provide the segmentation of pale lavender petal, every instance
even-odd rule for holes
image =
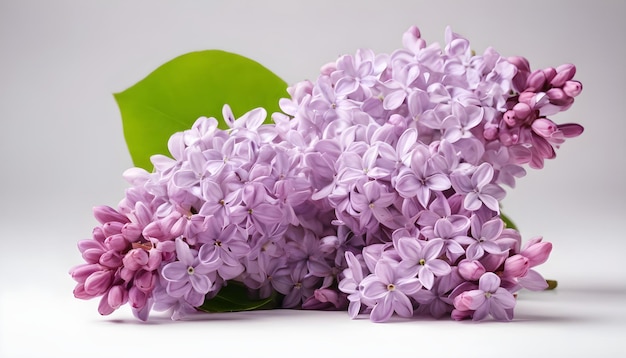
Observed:
[[[413,316],[413,307],[411,302],[409,298],[403,293],[394,290],[393,298],[393,307],[395,311],[399,316],[409,318]]]
[[[536,271],[531,269],[524,277],[518,279],[518,283],[523,287],[530,290],[535,291],[541,291],[547,289],[548,287],[547,281],[543,277],[543,276]]]
[[[514,295],[506,289],[500,287],[492,294],[491,299],[497,301],[498,305],[506,309],[511,309],[515,307],[516,301]]]
[[[444,261],[439,259],[433,259],[435,260],[431,260],[426,263],[426,267],[437,276],[444,276],[450,274],[451,270],[450,265]]]
[[[161,274],[163,278],[169,281],[180,281],[184,279],[188,274],[188,266],[181,262],[173,262],[164,266],[162,270],[161,269]]]
[[[441,191],[449,189],[451,186],[451,182],[447,175],[441,174],[435,174],[430,176],[426,179],[426,185],[432,190],[434,190]]]
[[[488,273],[483,274],[479,280],[479,289],[485,292],[489,292],[494,293],[500,286],[501,281],[499,277],[495,274],[491,272],[486,272]]]
[[[418,276],[419,280],[423,286],[425,288],[429,290],[433,287],[434,281],[434,273],[427,268],[428,267],[422,266],[418,272]]]
[[[208,277],[204,275],[198,274],[192,274],[194,275],[190,275],[189,279],[191,284],[193,288],[196,292],[206,294],[210,289],[212,284]]]
[[[392,298],[388,295],[382,300],[378,301],[370,313],[370,317],[371,321],[378,323],[384,322],[389,320],[394,311],[393,302]]]
[[[423,251],[423,258],[428,261],[436,259],[441,253],[443,249],[444,245],[444,241],[441,239],[434,239],[429,241],[428,241]]]
[[[404,101],[406,97],[406,92],[403,90],[397,90],[392,92],[386,96],[385,97],[383,101],[383,107],[387,110],[394,110],[401,106]]]

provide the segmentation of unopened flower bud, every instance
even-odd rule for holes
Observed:
[[[120,252],[124,251],[129,247],[129,243],[124,237],[122,234],[116,234],[108,237],[105,241],[105,245],[107,249],[116,251]]]
[[[103,270],[101,271],[97,271],[91,274],[85,281],[85,292],[92,295],[97,296],[102,294],[108,290],[112,282],[113,278],[113,273],[109,270]]]
[[[545,93],[548,97],[551,103],[558,105],[563,104],[567,104],[569,100],[570,96],[567,95],[562,89],[558,88],[552,88]]]
[[[94,217],[102,224],[106,224],[108,222],[118,222],[125,223],[129,221],[128,218],[114,209],[108,206],[97,206],[93,208]]]
[[[112,251],[107,251],[100,256],[99,263],[103,266],[107,267],[108,268],[115,269],[121,266],[122,264],[122,260],[121,256],[118,252]]]
[[[528,105],[532,108],[534,104],[534,99],[536,95],[536,93],[532,91],[525,91],[520,94],[518,100],[519,102],[524,103]]]
[[[530,268],[530,263],[529,259],[521,255],[517,254],[507,258],[504,264],[504,275],[507,277],[521,277],[525,276]]]
[[[515,112],[512,110],[508,110],[508,111],[504,113],[503,118],[504,122],[508,125],[512,127],[516,125],[517,124],[517,120]]]
[[[142,248],[136,248],[131,250],[124,256],[123,261],[124,266],[129,269],[135,271],[139,269],[148,263],[149,257],[147,251]]]
[[[531,127],[534,132],[539,135],[545,138],[550,138],[558,129],[556,124],[549,119],[545,118],[538,118],[532,123]]]
[[[115,311],[115,310],[108,302],[108,294],[107,292],[100,300],[98,308],[98,312],[103,316],[108,315]]]
[[[458,271],[461,276],[466,280],[471,281],[475,281],[479,279],[486,271],[485,267],[477,260],[462,260],[458,265]]]
[[[155,271],[146,271],[142,270],[136,274],[134,282],[135,286],[142,291],[147,293],[151,292],[155,285],[157,278]]]
[[[536,238],[528,243],[526,247],[521,251],[521,255],[528,258],[531,267],[539,265],[543,263],[547,260],[552,249],[552,244],[549,242],[542,242],[540,238]]]
[[[582,84],[578,81],[568,81],[564,84],[563,88],[563,92],[567,95],[571,97],[575,97],[579,95],[582,91]]]
[[[549,67],[542,70],[542,71],[544,74],[546,83],[550,83],[553,78],[557,75],[557,70],[551,67]]]
[[[127,302],[128,298],[128,292],[120,285],[116,285],[110,288],[108,293],[108,297],[107,301],[109,306],[115,309],[119,308],[122,305]]]
[[[512,108],[515,113],[516,118],[520,119],[524,119],[528,117],[532,112],[532,110],[528,104],[524,103],[518,103]]]
[[[141,227],[136,223],[131,223],[133,222],[125,224],[121,231],[122,234],[129,242],[133,242],[139,239],[141,235]]]
[[[485,126],[485,127],[483,131],[483,136],[486,140],[491,141],[496,139],[498,135],[498,128],[494,126]]]
[[[103,232],[106,237],[117,234],[121,233],[121,230],[124,225],[124,223],[118,222],[108,222],[104,224],[103,223],[102,228]]]
[[[147,301],[147,295],[137,287],[135,286],[134,286],[129,289],[128,299],[131,306],[132,307],[136,309],[140,309],[144,307],[146,305]]]
[[[560,66],[556,68],[557,73],[555,77],[549,83],[554,87],[562,87],[565,83],[573,78],[576,72],[576,67],[572,64],[565,64]]]
[[[80,283],[84,283],[89,276],[95,272],[100,271],[99,265],[95,263],[91,263],[87,264],[82,264],[74,267],[70,270],[70,274],[72,278],[76,281]]]
[[[514,65],[517,69],[521,71],[530,72],[530,66],[529,61],[525,58],[521,56],[513,56],[507,58],[507,61]]]
[[[540,91],[544,86],[546,82],[546,78],[544,72],[540,70],[537,70],[530,74],[530,75],[527,80],[526,86],[526,90],[529,91]]]

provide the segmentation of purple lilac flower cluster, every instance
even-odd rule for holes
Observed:
[[[268,114],[260,107],[236,119],[226,105],[222,116],[230,129],[220,130],[216,118],[199,118],[191,129],[172,135],[168,144],[171,156],[153,155],[154,172],[133,168],[124,173],[131,186],[117,208],[95,207],[95,218],[102,224],[94,229],[93,238],[78,242],[85,263],[72,268],[71,275],[77,281],[74,296],[84,299],[100,297],[99,312],[107,315],[128,302],[138,318],[146,320],[150,311],[170,311],[174,320],[185,316],[219,293],[224,286],[237,282],[246,286],[255,299],[279,293],[284,308],[347,309],[351,318],[367,313],[373,322],[384,322],[394,314],[405,317],[421,314],[458,319],[512,320],[516,292],[521,289],[542,290],[548,285],[534,267],[546,261],[553,246],[537,237],[522,245],[520,233],[504,224],[499,206],[506,193],[502,185],[514,187],[516,179],[525,175],[524,165],[539,169],[565,139],[580,135],[584,129],[579,124],[557,124],[547,117],[569,108],[582,88],[572,65],[533,71],[523,57],[505,58],[489,47],[481,56],[473,53],[467,40],[447,28],[444,47],[428,45],[413,26],[402,36],[403,48],[389,54],[377,54],[365,48],[325,66],[316,82],[301,81],[288,89],[291,98],[280,100],[281,113],[272,114],[273,124],[263,124]]]

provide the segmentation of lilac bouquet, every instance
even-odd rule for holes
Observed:
[[[566,138],[579,136],[584,130],[579,124],[557,124],[548,118],[569,108],[582,88],[572,64],[532,71],[525,57],[503,57],[490,47],[481,56],[473,53],[467,40],[447,28],[444,47],[427,44],[413,26],[402,37],[403,48],[386,55],[363,49],[323,66],[317,81],[303,81],[288,88],[289,98],[280,99],[280,112],[271,114],[272,123],[264,123],[269,113],[258,107],[236,118],[228,105],[223,106],[222,119],[199,117],[190,129],[173,134],[168,142],[170,156],[152,155],[153,171],[133,167],[123,174],[131,185],[116,209],[104,205],[93,209],[99,223],[90,239],[77,243],[85,262],[69,271],[77,284],[73,294],[82,300],[101,296],[98,311],[106,316],[127,302],[138,319],[146,320],[151,311],[168,311],[174,320],[199,311],[230,311],[279,307],[347,311],[352,319],[365,314],[374,322],[388,321],[394,314],[408,318],[421,313],[439,318],[511,320],[519,289],[546,290],[547,282],[534,268],[547,260],[553,246],[539,237],[522,242],[520,233],[500,211],[500,202],[505,196],[504,185],[513,188],[517,179],[525,175],[525,165],[539,170]],[[218,128],[221,120],[228,128]]]

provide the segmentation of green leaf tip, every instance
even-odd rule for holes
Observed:
[[[218,120],[220,129],[227,128],[222,116],[222,106],[228,104],[237,118],[253,108],[262,107],[270,114],[280,111],[278,103],[281,98],[287,97],[287,83],[259,63],[240,55],[219,50],[205,50],[185,54],[163,64],[143,79],[127,89],[113,95],[121,112],[125,139],[132,159],[135,166],[151,171],[153,166],[149,158],[155,154],[169,155],[167,142],[172,134],[189,129],[199,116],[214,117]],[[272,122],[268,114],[266,123]]]

